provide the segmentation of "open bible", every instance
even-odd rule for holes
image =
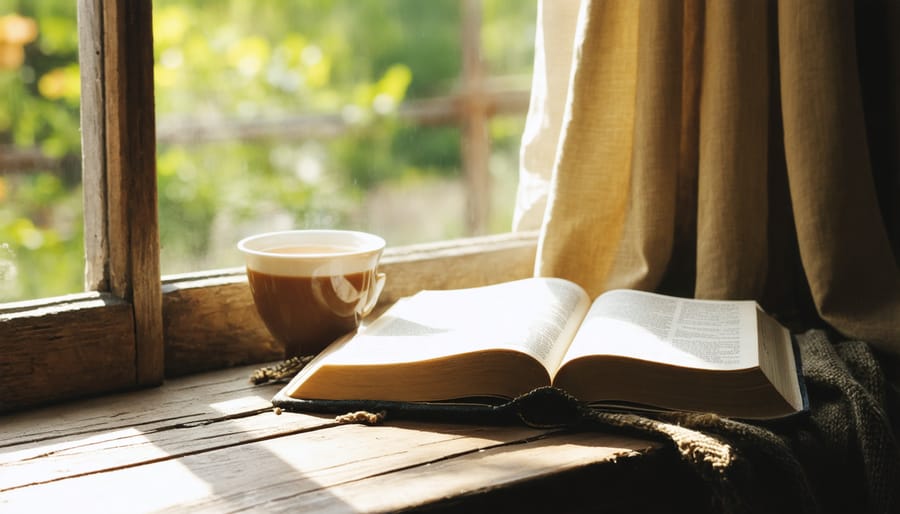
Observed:
[[[629,409],[701,411],[742,418],[778,418],[804,410],[805,404],[798,359],[788,331],[751,301],[715,301],[687,299],[631,290],[611,290],[592,300],[578,284],[558,278],[533,278],[468,289],[420,292],[397,302],[369,325],[329,346],[290,381],[275,398],[316,402],[366,400],[461,404],[488,404],[505,401],[543,386],[553,386],[590,405]]]

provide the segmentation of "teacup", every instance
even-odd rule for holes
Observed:
[[[337,338],[354,330],[360,325],[360,320],[372,311],[384,286],[385,274],[377,271],[378,263],[386,242],[380,237],[369,233],[340,230],[296,230],[260,234],[245,238],[238,243],[238,249],[244,254],[249,284],[257,311],[273,337],[284,344],[285,358],[318,353]]]

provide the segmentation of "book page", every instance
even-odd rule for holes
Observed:
[[[760,342],[759,349],[760,368],[779,392],[792,407],[798,411],[803,409],[803,398],[800,390],[797,366],[789,331],[765,312],[760,311],[758,318],[758,329]]]
[[[353,338],[328,352],[329,364],[383,364],[420,361],[488,349],[510,349],[523,352],[535,358],[549,370],[556,368],[589,306],[589,297],[579,286],[566,280],[551,278],[532,278],[471,289],[439,291],[424,291],[398,302]]]
[[[687,299],[629,290],[608,291],[595,300],[564,361],[587,355],[616,355],[686,367],[717,370],[743,369],[758,366],[756,318],[756,303],[751,301],[716,301]]]

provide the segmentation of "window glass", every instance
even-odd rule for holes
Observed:
[[[83,290],[84,261],[79,118],[80,77],[77,57],[76,1],[68,0],[0,0],[0,96],[3,100],[0,104],[0,302],[39,298]]]
[[[234,242],[249,233],[294,228],[350,228],[377,232],[396,245],[509,230],[517,173],[518,147],[525,115],[532,60],[535,2],[517,0],[290,0],[261,2],[252,0],[154,0],[154,37],[162,272],[171,273],[240,265]],[[473,168],[465,156],[472,144],[484,149],[475,164],[488,176],[479,182],[464,179]],[[480,220],[472,219],[472,200],[486,197]],[[479,63],[475,72],[463,68],[465,51]],[[482,123],[470,121],[481,112]]]
[[[488,95],[484,132],[489,139],[485,170],[489,208],[476,228],[465,211],[474,186],[466,186],[464,148],[471,142],[463,93],[471,88],[463,71],[464,0],[291,0],[259,2],[244,0],[154,0],[154,20],[160,222],[164,273],[191,271],[239,264],[233,241],[249,232],[296,227],[341,227],[376,231],[395,245],[507,230],[514,200],[518,145],[524,120],[532,56],[535,2],[516,0],[484,0],[478,3],[476,52],[483,77],[478,88]],[[0,145],[0,303],[81,291],[84,267],[76,13],[77,2],[69,0],[0,0]]]

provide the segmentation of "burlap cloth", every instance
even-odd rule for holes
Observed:
[[[808,414],[775,422],[746,423],[707,414],[668,414],[658,420],[636,415],[585,410],[580,415],[584,428],[621,430],[660,439],[674,446],[689,472],[695,472],[708,487],[710,512],[771,512],[816,513],[900,512],[900,452],[888,413],[896,411],[895,392],[889,389],[878,360],[867,344],[857,341],[835,341],[825,331],[813,330],[797,336],[810,403]]]

